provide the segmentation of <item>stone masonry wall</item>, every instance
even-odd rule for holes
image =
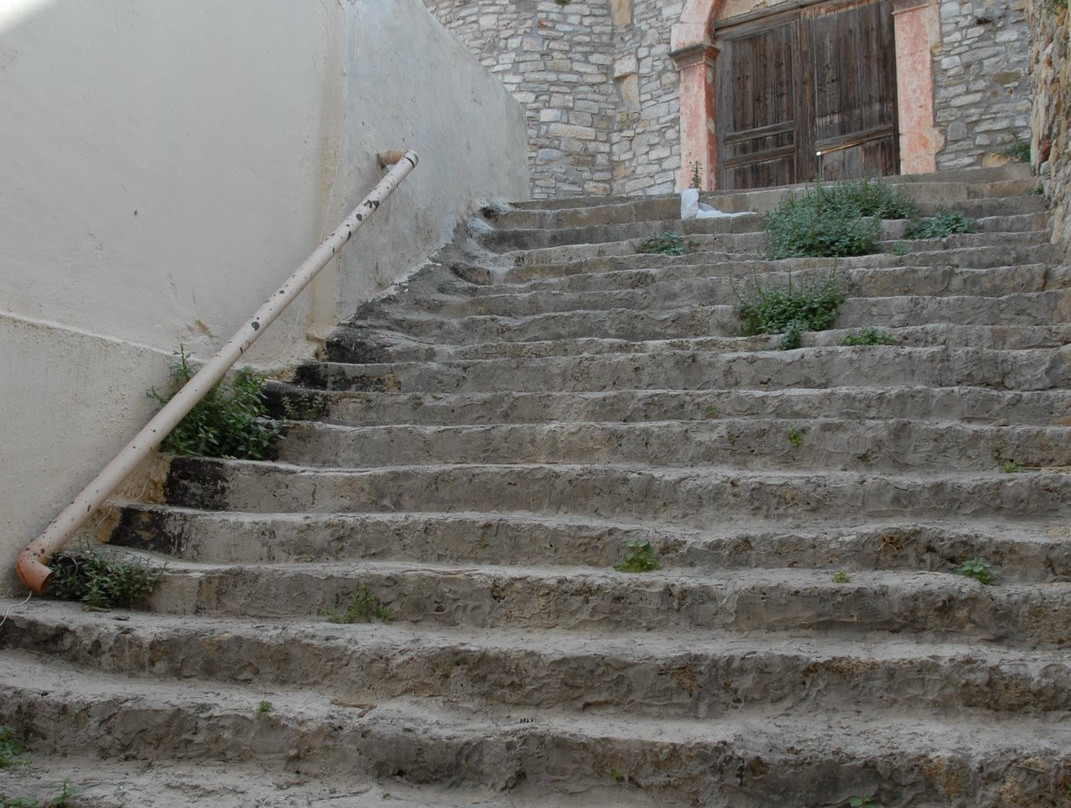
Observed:
[[[663,3],[650,0],[574,0],[564,5],[551,0],[424,0],[430,11],[471,49],[484,66],[501,79],[527,110],[532,196],[538,198],[584,194],[598,195],[673,192],[680,161],[679,137],[678,72],[668,55],[670,26],[680,16],[683,1]]]
[[[670,56],[670,28],[681,16],[684,0],[571,0],[564,4],[551,0],[423,0],[440,21],[472,49],[485,67],[498,76],[527,110],[532,197],[539,198],[589,195],[673,193],[681,162],[679,119],[679,71]],[[938,170],[991,165],[1010,159],[1002,152],[1030,137],[1031,81],[1025,0],[939,0],[940,45],[933,56],[935,124],[945,141],[936,158]]]
[[[1067,253],[1071,252],[1071,135],[1071,62],[1068,58],[1070,32],[1067,7],[1053,0],[1031,0],[1028,11],[1031,44],[1030,61],[1034,68],[1032,72],[1034,96],[1031,118],[1032,146],[1032,162],[1041,177],[1044,189],[1050,200],[1052,213],[1053,240]]]
[[[1002,153],[1017,141],[1029,139],[1030,93],[1030,65],[1025,0],[946,0],[940,3],[941,46],[934,58],[935,104],[935,125],[945,136],[945,146],[937,155],[938,170],[991,165],[1008,160]]]

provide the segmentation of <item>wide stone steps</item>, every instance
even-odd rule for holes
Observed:
[[[904,222],[882,223],[883,254],[844,259],[765,260],[761,217],[678,222],[679,198],[577,199],[491,209],[458,241],[385,296],[361,307],[289,381],[270,384],[273,412],[287,423],[274,460],[163,458],[101,520],[116,553],[165,564],[149,613],[101,612],[53,602],[0,603],[0,726],[15,726],[35,753],[76,760],[90,748],[108,766],[201,765],[244,805],[388,805],[506,808],[832,808],[863,799],[900,808],[1061,807],[1071,763],[1071,274],[1049,239],[1045,206],[1027,166],[896,180],[926,213],[951,205],[979,219],[981,232],[923,241],[903,240]],[[801,350],[777,351],[778,335],[741,336],[734,305],[753,279],[775,286],[834,272],[847,299],[832,330],[804,334]],[[766,212],[793,189],[703,195],[720,210]],[[87,797],[94,806],[179,805],[138,789]],[[665,229],[683,233],[685,256],[638,254],[642,240]],[[890,334],[896,345],[845,347],[840,339],[867,326]],[[647,545],[661,568],[632,574],[614,567]],[[961,574],[966,561],[997,573],[991,586]],[[19,779],[0,769],[0,793]]]
[[[671,350],[640,354],[401,363],[360,365],[326,362],[301,366],[296,377],[301,383],[317,389],[430,394],[502,391],[520,392],[529,391],[592,392],[613,389],[670,389],[687,390],[808,388],[831,386],[922,386],[939,387],[962,386],[1016,390],[1045,390],[1067,387],[1071,348],[1004,351],[975,348],[915,348],[896,346],[818,347],[801,351],[711,352]]]
[[[453,426],[508,423],[521,424],[557,422],[605,422],[626,423],[675,420],[702,420],[718,417],[749,418],[810,419],[817,413],[834,418],[900,418],[909,413],[917,421],[955,420],[1008,426],[1012,412],[1018,425],[1071,425],[1071,402],[1062,390],[1032,391],[1009,391],[957,386],[934,388],[909,385],[881,387],[836,386],[818,389],[770,389],[648,390],[626,389],[576,393],[554,392],[506,392],[423,394],[329,391],[316,394],[323,409],[322,422],[355,425],[383,425],[404,424]],[[307,388],[281,384],[275,388],[279,396],[307,397]]]
[[[205,511],[189,508],[131,503],[121,509],[111,543],[213,564],[277,563],[363,559],[592,567],[608,570],[621,560],[630,542],[649,543],[664,568],[720,570],[795,567],[850,571],[953,572],[968,558],[985,558],[998,572],[999,581],[1057,581],[1071,578],[1071,527],[1057,520],[1048,525],[1028,519],[999,523],[991,519],[937,518],[922,523],[900,520],[850,525],[858,519],[823,521],[821,514],[786,525],[775,520],[750,519],[745,523],[716,522],[699,528],[519,512],[342,513],[302,514]]]
[[[735,419],[722,417],[699,421],[656,421],[628,424],[586,423],[435,427],[406,426],[354,427],[307,423],[294,423],[278,448],[280,462],[311,466],[364,468],[396,465],[474,463],[632,463],[677,466],[722,464],[744,469],[834,469],[902,472],[912,469],[924,470],[943,464],[958,470],[995,469],[1008,460],[1027,467],[1071,466],[1071,425],[1046,427],[973,425],[948,422],[919,423],[913,420]]]
[[[315,687],[342,701],[370,703],[409,696],[465,701],[477,692],[498,709],[533,709],[591,715],[624,710],[639,716],[717,719],[742,710],[773,707],[780,711],[835,711],[864,706],[878,693],[883,709],[928,710],[931,714],[954,716],[968,712],[1035,715],[1064,708],[1068,697],[1069,662],[1063,652],[983,647],[976,652],[954,641],[936,650],[929,643],[889,636],[876,643],[800,637],[748,637],[712,629],[641,637],[629,634],[593,637],[585,632],[423,630],[394,621],[340,625],[318,620],[267,625],[258,620],[217,618],[197,622],[161,613],[135,623],[49,604],[18,619],[19,639],[10,647],[49,655],[94,670],[138,678],[149,668],[156,676],[266,688]]]
[[[181,759],[212,749],[217,760],[290,766],[298,772],[404,778],[413,783],[443,782],[496,789],[584,792],[587,804],[648,804],[655,797],[661,805],[762,806],[768,792],[792,793],[802,804],[816,805],[832,798],[840,802],[860,793],[881,795],[896,782],[911,782],[917,795],[932,804],[966,795],[980,804],[998,794],[1035,795],[1066,763],[1067,731],[1060,726],[1027,717],[1003,720],[995,727],[988,714],[935,718],[923,712],[868,715],[846,710],[831,712],[821,728],[811,720],[769,710],[737,711],[721,720],[541,714],[536,721],[530,715],[479,713],[431,699],[394,699],[372,704],[309,700],[300,690],[271,693],[272,711],[258,714],[255,706],[264,693],[248,687],[216,684],[209,703],[195,683],[159,683],[133,678],[110,678],[68,670],[8,655],[0,666],[5,674],[29,671],[33,677],[9,689],[6,710],[32,712],[34,723],[44,728],[62,724],[67,730],[52,741],[56,752],[71,752],[97,742],[100,754],[152,760],[162,749]],[[101,717],[117,713],[138,714],[139,722],[109,721],[107,740],[98,740]],[[830,770],[829,758],[848,757],[855,765]]]
[[[1008,475],[999,471],[961,472],[950,469],[925,475],[830,471],[817,472],[753,471],[714,466],[679,468],[591,464],[472,464],[399,466],[371,469],[318,469],[267,462],[184,460],[173,460],[165,488],[166,501],[177,506],[222,510],[305,513],[512,511],[572,514],[703,527],[712,523],[775,518],[804,519],[822,515],[830,519],[876,518],[985,517],[995,516],[1067,518],[1071,513],[1071,475],[1064,470],[1046,470]]]

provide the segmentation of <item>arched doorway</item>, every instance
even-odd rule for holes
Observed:
[[[807,5],[748,13],[745,0],[689,0],[672,32],[673,56],[680,71],[682,168],[678,184],[686,187],[698,163],[705,188],[745,188],[859,174],[922,173],[935,170],[935,157],[940,139],[933,128],[931,40],[936,10],[930,0],[877,0],[821,0]]]

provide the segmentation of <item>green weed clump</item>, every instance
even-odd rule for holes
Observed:
[[[879,252],[880,220],[910,218],[918,213],[913,202],[893,187],[879,180],[840,181],[831,185],[820,184],[798,195],[789,195],[766,217],[764,224],[767,257],[773,260],[792,257],[855,256]]]
[[[959,574],[972,578],[985,585],[989,585],[994,583],[998,573],[993,566],[983,559],[975,557],[966,560],[961,563],[957,569]]]
[[[87,546],[57,554],[50,562],[53,574],[48,587],[49,596],[64,600],[78,601],[97,608],[131,608],[141,605],[151,593],[164,571],[137,559],[117,558]]]
[[[896,340],[891,334],[872,327],[866,327],[857,332],[846,334],[838,343],[842,346],[861,346],[892,345],[896,344]]]
[[[649,541],[642,541],[636,540],[627,542],[627,550],[623,560],[614,566],[614,569],[621,572],[638,573],[653,571],[661,569],[661,565],[654,550]]]
[[[264,390],[265,376],[248,368],[240,369],[230,380],[224,380],[213,387],[162,442],[161,450],[168,453],[188,456],[221,457],[256,460],[265,459],[270,455],[281,429],[269,416]],[[195,374],[184,348],[180,347],[171,365],[170,376],[173,391],[167,395],[153,388],[146,394],[162,406]]]
[[[19,741],[13,728],[5,726],[0,726],[0,768],[5,768],[27,762],[21,756],[25,753],[25,749],[22,743]]]
[[[903,238],[914,240],[942,238],[955,234],[976,232],[976,223],[960,211],[943,207],[937,211],[934,216],[919,220],[915,218],[905,229]]]
[[[368,585],[364,584],[358,592],[352,595],[344,611],[330,610],[324,615],[329,622],[339,624],[350,624],[360,622],[369,622],[373,620],[386,621],[390,619],[390,608],[378,600],[371,592]]]
[[[778,347],[783,350],[801,347],[803,332],[825,330],[833,325],[846,298],[840,288],[835,272],[831,272],[823,279],[815,278],[802,282],[794,282],[791,276],[783,286],[765,284],[755,277],[744,291],[736,290],[737,301],[736,313],[741,322],[743,335],[768,334],[783,334]]]
[[[677,256],[685,254],[685,248],[682,234],[670,231],[666,231],[660,234],[651,236],[643,241],[637,250],[641,253]]]

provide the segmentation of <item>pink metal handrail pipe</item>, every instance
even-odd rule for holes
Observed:
[[[48,565],[53,555],[65,546],[76,532],[119,487],[134,469],[153,452],[169,433],[228,371],[240,357],[306,287],[417,164],[417,154],[409,149],[379,154],[380,165],[392,166],[376,186],[252,317],[248,319],[215,356],[203,366],[120,452],[47,527],[17,556],[16,571],[23,583],[35,592],[43,592],[53,574]]]

